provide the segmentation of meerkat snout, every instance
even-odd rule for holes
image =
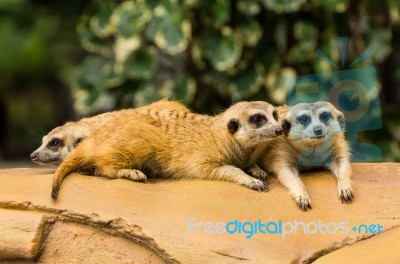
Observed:
[[[35,152],[34,152],[30,155],[30,159],[34,162],[36,162],[38,159],[37,153]]]
[[[278,136],[283,134],[283,129],[284,128],[280,127],[275,130],[275,134]]]
[[[314,135],[317,136],[322,136],[323,132],[322,128],[319,126],[315,127],[314,126],[313,132],[314,130]]]

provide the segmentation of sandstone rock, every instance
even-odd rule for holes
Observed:
[[[44,222],[43,215],[34,212],[13,210],[8,210],[0,209],[0,259],[31,259],[38,255],[41,243],[43,227]]]
[[[310,263],[318,259],[334,259],[338,264],[345,261],[360,248],[369,251],[369,243],[374,243],[373,247],[384,254],[386,249],[391,256],[400,258],[400,252],[387,247],[385,241],[393,243],[395,249],[400,245],[400,241],[395,239],[400,226],[400,163],[386,163],[364,164],[353,164],[353,181],[356,199],[351,205],[341,203],[337,195],[336,180],[329,172],[316,172],[304,174],[303,179],[312,201],[313,209],[308,212],[300,211],[285,189],[275,179],[271,180],[269,192],[257,192],[235,184],[227,182],[188,180],[153,180],[146,184],[120,179],[115,180],[74,174],[67,177],[59,194],[59,199],[55,202],[50,198],[52,171],[36,169],[26,170],[14,169],[0,170],[0,208],[30,212],[34,211],[46,216],[52,227],[63,226],[55,229],[51,229],[42,245],[43,249],[38,260],[49,262],[58,255],[48,253],[51,247],[62,241],[62,233],[56,231],[60,228],[67,233],[71,225],[87,226],[88,230],[81,233],[99,235],[99,240],[108,241],[117,238],[126,248],[120,250],[116,255],[128,256],[128,246],[137,255],[150,253],[143,258],[148,260],[151,256],[168,263],[236,263],[246,261],[246,263]],[[204,222],[228,222],[233,220],[254,222],[260,220],[265,223],[272,221],[295,223],[301,221],[307,224],[312,222],[324,224],[346,222],[347,233],[341,227],[331,234],[318,232],[304,234],[300,225],[297,233],[288,234],[284,237],[280,234],[255,234],[250,238],[246,238],[246,234],[206,233]],[[76,242],[71,237],[67,244],[70,248],[63,252],[62,256],[69,256],[71,262],[97,263],[85,255],[72,253],[89,248],[93,251],[93,255],[109,250],[97,245],[96,239],[86,239],[87,234],[82,236],[86,243]],[[362,225],[381,225],[383,234],[378,234],[350,229]],[[190,218],[196,226],[189,228]],[[124,263],[123,260],[115,259],[115,263]],[[110,247],[110,259],[114,258]],[[69,225],[64,227],[60,221]]]

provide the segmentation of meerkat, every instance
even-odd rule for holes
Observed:
[[[252,164],[251,165],[246,171],[252,176],[265,182],[264,183],[268,182],[267,181],[268,173],[259,167],[258,164],[262,164],[263,163],[264,153],[266,152],[268,144],[270,144],[271,141],[266,142],[263,142],[257,145],[257,146],[252,153],[250,157],[249,164]],[[290,109],[291,108],[286,105],[282,105],[284,106],[276,106],[274,111],[273,114],[274,119],[278,121],[278,123],[282,128],[284,118],[285,118],[287,114]]]
[[[135,181],[146,181],[147,175],[155,177],[220,180],[231,181],[255,190],[266,190],[267,186],[260,180],[250,176],[243,171],[250,166],[250,156],[259,143],[271,140],[282,134],[283,130],[274,117],[274,107],[266,102],[240,102],[233,105],[219,115],[209,116],[177,111],[163,110],[141,109],[133,114],[129,120],[121,116],[114,119],[80,143],[58,168],[54,175],[51,195],[53,199],[57,198],[61,183],[65,176],[81,168],[92,167],[95,175],[113,178],[123,178]]]
[[[311,208],[311,201],[304,185],[299,176],[299,170],[314,167],[328,168],[334,175],[337,179],[339,196],[343,203],[350,203],[354,198],[353,190],[351,184],[351,179],[352,169],[349,160],[349,148],[345,138],[344,129],[344,115],[331,104],[327,102],[320,101],[313,103],[302,103],[295,105],[288,110],[282,124],[283,129],[286,136],[277,138],[268,145],[263,157],[261,164],[262,169],[275,174],[282,185],[286,187],[295,199],[298,206],[304,211]]]
[[[41,146],[30,155],[31,160],[36,163],[43,165],[52,165],[57,166],[76,148],[79,143],[97,129],[102,127],[106,123],[118,116],[124,116],[127,120],[132,111],[136,111],[139,109],[148,109],[161,110],[165,109],[174,110],[185,112],[189,112],[192,111],[179,102],[163,99],[148,105],[140,108],[120,110],[101,114],[92,117],[84,118],[78,121],[72,122],[68,122],[61,126],[55,128],[43,137]]]

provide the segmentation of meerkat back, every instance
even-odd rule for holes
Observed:
[[[265,184],[259,180],[249,176],[242,170],[246,164],[252,149],[262,142],[275,137],[280,134],[282,129],[273,117],[273,107],[265,102],[242,102],[231,107],[223,113],[214,117],[204,116],[176,111],[142,109],[131,116],[129,121],[120,118],[106,124],[103,129],[98,131],[81,143],[73,153],[64,161],[54,175],[52,198],[56,199],[62,179],[69,173],[75,171],[82,166],[95,166],[97,175],[115,178],[127,178],[133,180],[144,180],[147,176],[141,171],[149,171],[155,174],[162,174],[168,177],[210,179],[231,181],[258,190],[266,190]]]

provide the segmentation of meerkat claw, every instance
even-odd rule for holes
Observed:
[[[248,187],[254,190],[261,191],[268,191],[269,189],[267,185],[261,181],[257,179],[254,179],[249,185]]]
[[[312,209],[311,203],[308,197],[300,197],[297,201],[297,205],[302,211],[306,212],[308,208],[309,209]]]
[[[352,190],[349,188],[345,189],[344,189],[340,191],[340,198],[343,204],[344,203],[350,203],[354,200],[354,196]]]

